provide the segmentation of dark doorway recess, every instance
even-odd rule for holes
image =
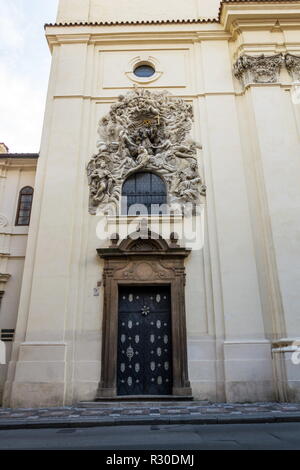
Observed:
[[[172,395],[172,353],[171,328],[170,288],[166,286],[144,286],[140,287],[132,286],[128,286],[119,288],[118,352],[118,368],[117,385],[118,395]]]

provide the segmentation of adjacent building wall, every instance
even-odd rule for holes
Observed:
[[[0,309],[0,330],[15,330],[16,326],[22,280],[28,233],[29,227],[17,227],[15,224],[20,190],[26,186],[34,187],[36,164],[36,158],[15,158],[3,152],[0,158],[0,289],[3,293]],[[7,370],[7,365],[3,364],[0,367],[0,403],[2,400],[3,389],[6,378]],[[12,342],[6,342],[6,361],[8,365],[11,357]]]

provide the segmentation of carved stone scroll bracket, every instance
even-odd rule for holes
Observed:
[[[270,56],[265,56],[264,54],[255,57],[244,54],[239,57],[233,67],[234,74],[242,83],[245,86],[251,83],[256,83],[269,84],[278,82],[280,71],[284,61],[284,57],[281,53]]]
[[[300,82],[300,56],[298,56],[287,53],[285,56],[285,63],[286,67],[294,82]]]
[[[185,269],[184,260],[189,256],[190,250],[175,245],[176,235],[169,242],[153,232],[148,232],[148,238],[141,238],[141,231],[138,231],[114,246],[97,250],[99,257],[104,260],[104,301],[102,339],[102,356],[101,379],[96,399],[100,400],[115,398],[117,394],[117,355],[118,333],[118,295],[120,286],[132,285],[137,286],[141,285],[170,286],[171,294],[171,300],[173,359],[173,383],[172,392],[173,396],[191,397],[192,393],[188,376],[186,325],[185,300]]]

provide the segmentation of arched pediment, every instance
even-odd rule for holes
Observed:
[[[110,247],[97,249],[97,252],[100,258],[107,259],[117,259],[115,258],[126,259],[128,256],[133,257],[135,256],[140,257],[142,255],[148,258],[150,257],[169,258],[177,257],[178,259],[187,257],[191,250],[180,246],[177,243],[177,235],[174,233],[170,234],[170,240],[166,240],[158,234],[148,229],[142,227],[135,232],[131,233],[128,237],[119,242],[119,234],[114,234],[111,239],[112,243]]]
[[[169,246],[167,242],[159,235],[149,230],[145,232],[137,231],[131,234],[125,239],[120,243],[119,248],[122,251],[134,251],[134,252],[138,251],[142,252],[151,251],[165,251],[169,250]]]

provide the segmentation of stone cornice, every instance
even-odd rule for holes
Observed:
[[[3,153],[5,154],[0,154],[0,158],[11,159],[9,158],[16,159],[36,159],[40,156],[39,155],[38,153]]]
[[[1,170],[7,170],[11,168],[33,169],[37,168],[37,158],[27,157],[22,156],[15,158],[16,157],[10,158],[9,156],[5,155],[1,155],[0,162],[0,172],[1,174]]]
[[[228,1],[223,1],[221,6],[219,18],[220,23],[224,26],[224,30],[232,33],[238,23],[239,28],[248,27],[262,27],[264,23],[271,20],[275,21],[279,20],[280,21],[294,20],[299,27],[300,7],[300,0],[280,0],[262,1],[254,0],[234,1],[230,0]]]
[[[149,43],[156,41],[165,42],[175,41],[179,44],[186,43],[193,43],[205,40],[206,41],[210,41],[227,40],[231,39],[231,35],[223,30],[215,28],[217,29],[206,31],[196,31],[190,30],[184,31],[180,30],[165,32],[167,31],[148,32],[135,30],[134,32],[126,31],[119,31],[112,34],[99,31],[95,32],[87,38],[86,34],[80,35],[72,31],[67,34],[47,34],[47,40],[51,51],[54,45],[55,46],[63,44],[98,44],[102,46],[106,44],[112,45],[114,43],[121,44],[122,42],[127,45],[131,43],[134,44],[140,44],[144,42]]]
[[[206,27],[200,30],[194,25],[184,25],[180,28],[167,24],[163,30],[158,30],[150,26],[146,28],[138,25],[133,31],[130,27],[115,26],[113,30],[108,30],[102,26],[98,26],[98,28],[94,28],[88,25],[80,30],[78,27],[74,26],[69,28],[67,32],[59,27],[54,27],[46,31],[47,40],[51,50],[56,45],[72,43],[89,44],[108,44],[124,42],[125,43],[138,43],[145,42],[149,43],[155,41],[164,42],[176,41],[177,43],[184,42],[190,43],[205,40],[228,40],[231,38],[230,34],[224,31],[220,25],[216,24],[210,27]]]
[[[218,23],[218,19],[216,18],[199,19],[195,18],[195,19],[159,20],[147,20],[125,21],[121,21],[89,22],[74,22],[46,23],[43,28],[60,27],[88,26],[96,27],[99,26],[121,26],[154,25],[182,24],[193,24]]]

